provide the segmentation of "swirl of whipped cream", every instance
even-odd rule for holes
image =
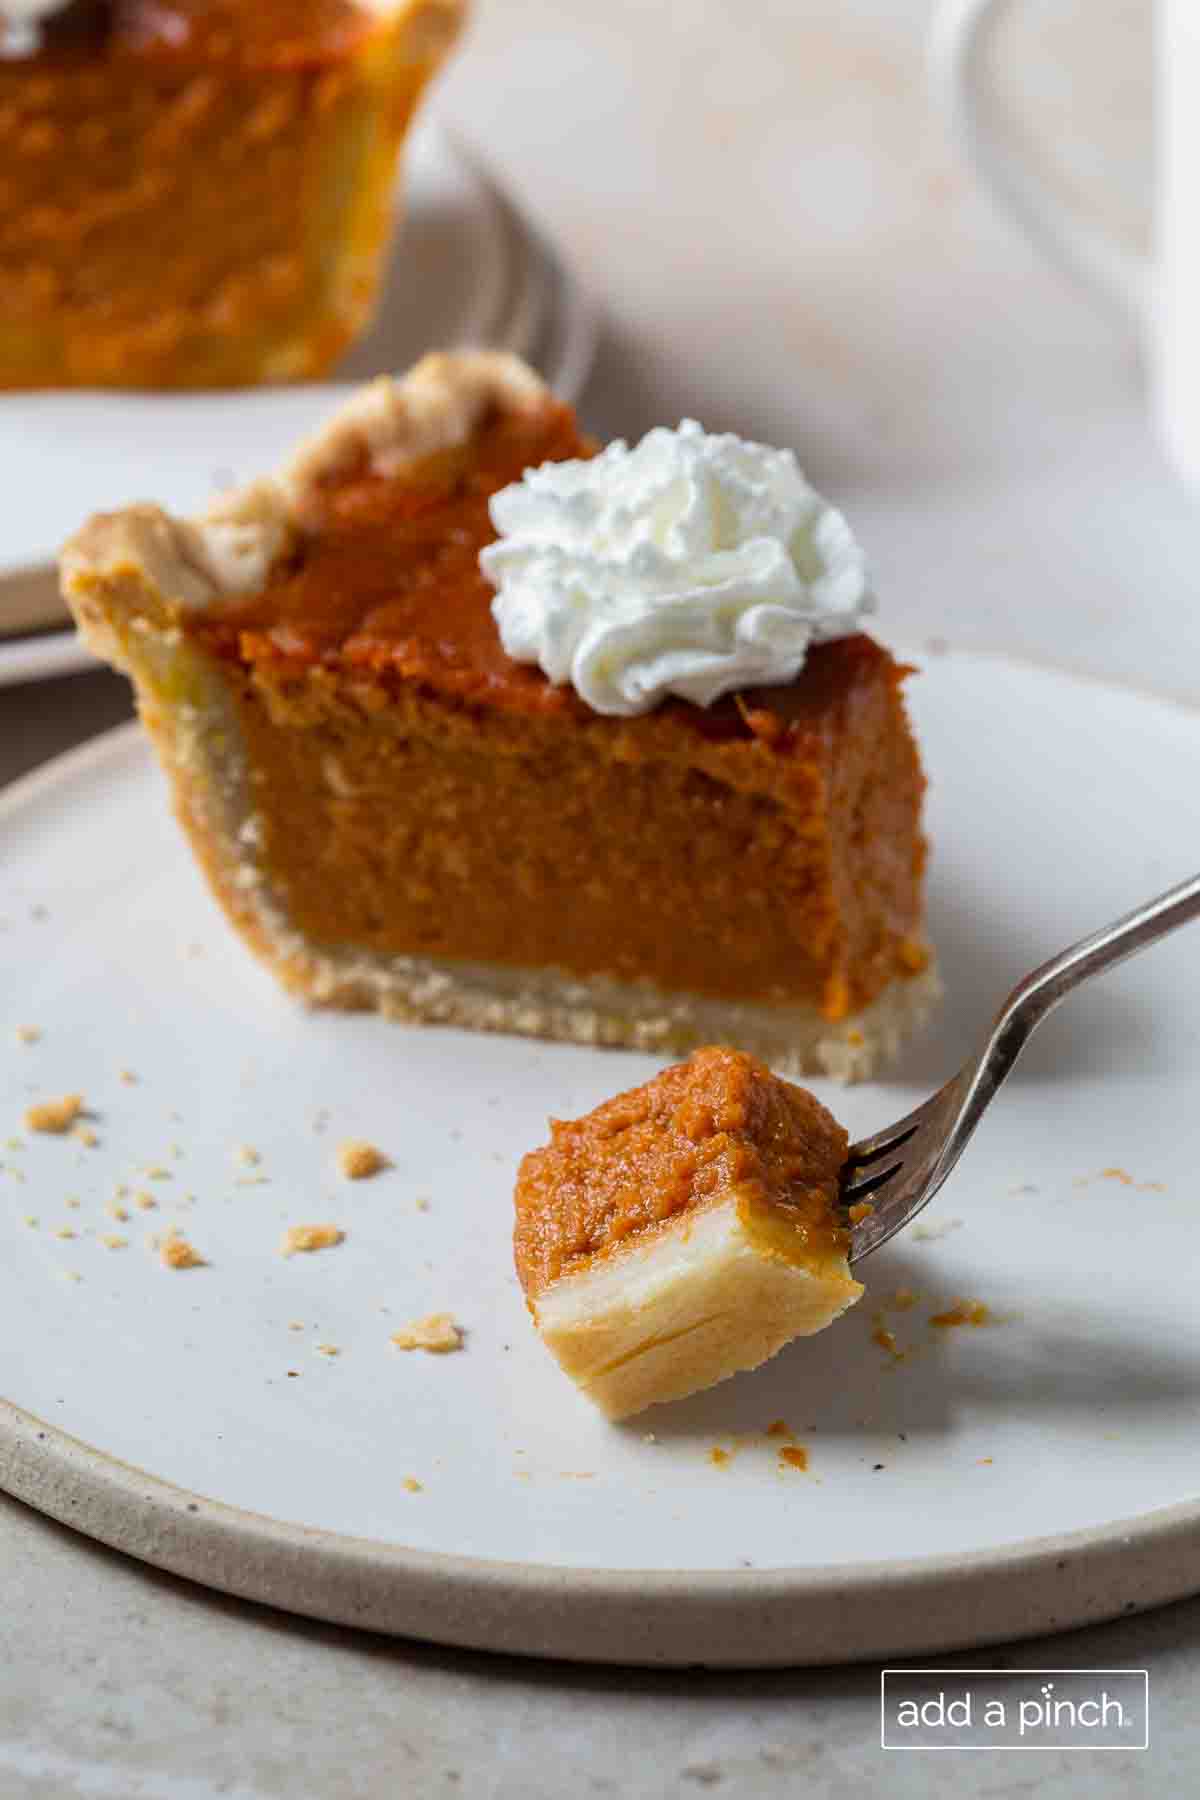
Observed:
[[[648,711],[670,693],[704,706],[730,690],[789,681],[800,671],[810,644],[854,633],[874,606],[864,555],[843,517],[806,482],[793,453],[706,431],[687,419],[677,429],[654,428],[632,449],[618,439],[594,459],[546,463],[494,495],[489,508],[498,539],[480,553],[480,567],[497,591],[492,608],[506,653],[518,661],[537,663],[556,686],[569,682],[595,712],[628,716]]]

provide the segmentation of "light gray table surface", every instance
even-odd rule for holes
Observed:
[[[439,108],[484,150],[595,288],[607,325],[583,412],[596,431],[630,433],[685,414],[798,448],[811,475],[840,499],[876,559],[884,636],[916,646],[933,638],[1020,655],[1200,701],[1200,510],[1163,471],[1144,422],[1139,362],[1125,332],[1042,267],[974,193],[925,103],[920,59],[927,0],[663,0],[479,0],[473,37],[443,88]],[[72,1797],[327,1800],[408,1794],[534,1797],[571,1794],[1096,1795],[1191,1792],[1200,1778],[1200,1599],[1047,1641],[942,1659],[952,1665],[1149,1667],[1153,1745],[1147,1753],[899,1754],[879,1750],[877,1668],[736,1674],[627,1672],[520,1662],[371,1639],[231,1601],[129,1562],[0,1497],[0,1800]],[[1136,240],[1145,196],[1148,88],[1145,5],[1042,0],[1004,46],[1011,102],[1069,180],[1104,206],[1115,229]],[[0,782],[130,715],[124,685],[104,672],[0,691]]]

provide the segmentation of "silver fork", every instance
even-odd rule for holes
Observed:
[[[924,1104],[894,1124],[852,1145],[842,1172],[840,1201],[843,1208],[869,1203],[853,1223],[849,1261],[856,1264],[892,1238],[928,1204],[954,1168],[975,1129],[1036,1027],[1067,994],[1085,981],[1142,950],[1200,915],[1200,874],[1171,889],[1107,927],[1089,935],[1034,970],[1018,984],[999,1011],[982,1050]]]

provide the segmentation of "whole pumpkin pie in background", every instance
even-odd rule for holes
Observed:
[[[370,383],[277,475],[218,499],[200,520],[179,520],[148,504],[92,519],[63,552],[64,591],[89,644],[132,678],[193,847],[230,919],[287,986],[314,1003],[377,1009],[407,1019],[662,1051],[732,1040],[786,1070],[864,1076],[927,1012],[937,989],[922,919],[922,775],[900,692],[908,671],[854,625],[868,601],[846,523],[807,488],[789,456],[685,427],[594,454],[570,410],[516,359],[484,351],[430,356],[402,380]]]
[[[235,385],[317,376],[328,368],[369,320],[393,225],[397,152],[421,93],[460,29],[462,0],[73,0],[15,0],[0,13],[0,388],[103,386],[181,387]]]
[[[604,1103],[579,1121],[552,1121],[550,1144],[524,1156],[516,1185],[515,1262],[526,1300],[542,1339],[571,1378],[611,1418],[625,1417],[657,1402],[680,1398],[762,1363],[795,1338],[823,1330],[864,1292],[847,1269],[848,1235],[835,1213],[848,1136],[818,1100],[742,1052],[710,1046],[643,1085]]]

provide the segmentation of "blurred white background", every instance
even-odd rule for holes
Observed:
[[[797,448],[809,474],[842,503],[876,563],[886,636],[916,646],[933,639],[1023,655],[1200,699],[1200,630],[1191,601],[1200,554],[1200,507],[1169,475],[1149,430],[1141,350],[1131,326],[1044,263],[973,182],[931,100],[925,68],[930,0],[476,0],[476,23],[435,104],[487,154],[587,277],[605,309],[608,330],[583,412],[595,430],[630,435],[683,414]],[[997,34],[993,63],[1005,120],[1070,201],[1140,248],[1151,234],[1152,0],[1025,0]]]
[[[1044,403],[1061,393],[1064,438],[1129,390],[1134,360],[1129,337],[1046,269],[973,186],[928,99],[923,61],[931,0],[476,0],[475,26],[436,104],[485,150],[584,270],[606,305],[622,354],[617,389],[611,361],[591,399],[601,429],[635,429],[693,406],[711,421],[786,441],[800,433],[808,463],[829,481],[930,478],[979,469],[1055,429]],[[1089,208],[1100,205],[1121,235],[1137,242],[1149,219],[1150,0],[1028,0],[998,35],[997,74],[1016,128]]]

